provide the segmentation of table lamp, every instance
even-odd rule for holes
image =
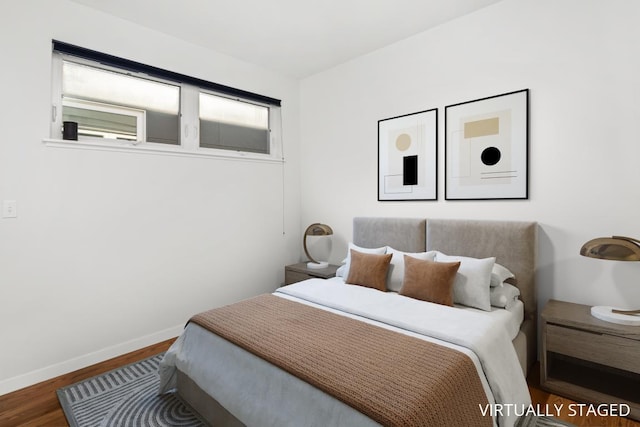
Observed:
[[[329,263],[324,261],[320,262],[315,260],[309,253],[307,246],[307,236],[326,236],[334,234],[331,227],[327,225],[319,223],[314,223],[309,226],[304,233],[303,240],[303,246],[306,256],[311,261],[307,263],[307,268],[316,269],[328,268]]]
[[[580,255],[588,257],[608,260],[623,261],[640,261],[640,240],[628,237],[620,236],[614,236],[603,238],[595,238],[585,243],[580,250]],[[640,325],[640,310],[622,310],[604,306],[593,306],[590,313],[595,317],[608,322],[630,325]]]

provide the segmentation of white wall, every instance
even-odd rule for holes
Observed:
[[[338,262],[345,256],[353,216],[390,216],[521,220],[532,220],[540,222],[538,283],[540,304],[551,298],[584,303],[640,308],[640,264],[588,259],[577,255],[582,244],[593,237],[619,234],[640,237],[640,182],[638,124],[640,117],[640,53],[638,49],[640,3],[626,0],[507,0],[304,80],[301,87],[302,119],[302,224],[320,221],[331,225],[336,233],[331,261]],[[444,201],[444,106],[526,88],[530,88],[530,195],[527,201]],[[377,120],[439,107],[439,202],[377,202]]]
[[[637,215],[640,202],[639,146],[635,127],[640,113],[640,56],[638,52],[640,3],[626,0],[507,0],[302,81],[300,92],[296,81],[64,0],[30,0],[4,5],[0,19],[0,45],[3,51],[0,84],[5,103],[0,116],[0,200],[18,200],[18,219],[0,219],[0,394],[178,334],[191,313],[273,289],[282,281],[282,265],[299,259],[301,228],[318,220],[334,228],[332,262],[344,257],[353,215],[535,220],[540,222],[539,281],[541,304],[550,297],[590,304],[640,306],[640,263],[616,263],[578,257],[580,244],[593,237],[620,233],[640,237]],[[50,96],[50,42],[53,38],[283,100],[286,166],[207,159],[62,149],[44,146],[42,139],[48,136]],[[443,201],[443,136],[440,132],[439,202],[377,202],[377,120],[438,106],[442,131],[445,105],[529,87],[530,91],[530,198],[526,201]]]
[[[64,0],[31,1],[6,3],[0,15],[0,43],[2,54],[0,85],[4,107],[0,116],[0,200],[17,200],[18,218],[0,221],[0,394],[177,335],[190,314],[274,289],[283,281],[283,265],[298,260],[300,243],[299,128],[299,82]],[[285,166],[279,164],[55,148],[42,144],[49,132],[52,38],[283,100]]]

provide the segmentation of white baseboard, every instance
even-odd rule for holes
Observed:
[[[78,357],[24,374],[1,381],[0,382],[0,396],[56,377],[130,352],[176,337],[182,332],[184,325],[180,325],[138,338]]]

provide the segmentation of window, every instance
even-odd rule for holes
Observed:
[[[78,123],[78,135],[83,137],[119,139],[141,142],[145,141],[178,145],[180,86],[173,85],[102,69],[96,67],[63,60],[62,69],[62,109],[63,121],[74,121]]]
[[[144,110],[135,109],[67,97],[63,97],[62,105],[63,122],[70,121],[78,123],[78,133],[80,137],[116,139],[132,141],[145,141],[145,135],[144,130],[146,126]]]
[[[82,146],[112,147],[177,152],[175,153],[281,160],[281,130],[279,100],[220,85],[63,43],[53,41],[53,104],[51,138],[58,143],[62,136],[62,122],[67,121],[78,122],[78,140],[66,143]]]
[[[199,99],[200,147],[216,148],[220,149],[235,150],[269,154],[269,109],[264,106],[229,99],[223,97],[200,92]]]

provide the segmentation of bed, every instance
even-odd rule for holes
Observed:
[[[446,255],[481,260],[491,258],[516,277],[509,281],[519,293],[516,301],[507,308],[476,309],[457,304],[452,308],[366,287],[345,284],[346,276],[325,280],[313,279],[280,288],[274,293],[243,302],[245,311],[234,319],[236,304],[211,311],[213,317],[193,318],[167,353],[160,367],[160,393],[174,391],[213,426],[314,426],[339,425],[358,426],[391,425],[397,414],[377,414],[403,405],[415,393],[427,393],[430,400],[422,420],[433,419],[433,425],[443,424],[449,418],[438,418],[440,412],[460,417],[465,410],[480,411],[490,425],[514,425],[519,411],[509,408],[531,404],[524,376],[537,358],[535,264],[537,224],[533,222],[458,220],[442,219],[358,217],[353,220],[352,244],[359,248],[391,248],[398,253],[437,253],[441,260],[451,261]],[[362,338],[364,347],[375,340],[380,346],[356,356],[368,363],[370,354],[381,354],[389,347],[404,348],[369,363],[379,365],[387,361],[383,375],[404,378],[396,366],[410,363],[400,358],[410,354],[425,358],[430,351],[444,351],[446,356],[429,356],[447,364],[459,354],[466,364],[464,369],[449,365],[421,371],[442,371],[441,378],[434,378],[433,392],[400,383],[398,393],[390,392],[388,383],[380,387],[364,374],[350,378],[354,371],[339,371],[347,364],[340,358],[351,350],[351,337],[366,336],[362,330],[388,335],[374,338]],[[298,347],[289,343],[284,355],[269,357],[261,353],[263,336],[255,336],[246,348],[241,340],[235,343],[226,335],[225,321],[230,328],[245,327],[250,337],[254,315],[259,318],[262,308],[289,315],[281,323],[298,328],[287,333],[296,338],[309,335],[323,344],[315,350],[323,355],[297,353]],[[359,388],[330,390],[309,369],[326,363],[338,376],[349,377],[349,383],[365,384],[362,396]],[[309,325],[298,325],[297,309],[301,317],[311,310],[313,319]],[[280,358],[292,358],[294,367],[278,365]],[[206,322],[223,325],[214,334],[206,326]],[[456,378],[457,372],[474,370],[462,379]],[[324,352],[333,353],[340,360],[332,362]],[[306,359],[313,360],[313,367],[305,366]],[[384,410],[375,405],[386,404],[391,406]],[[412,363],[429,364],[433,362],[421,360]],[[346,326],[330,326],[343,321]],[[433,410],[447,405],[449,409]]]

